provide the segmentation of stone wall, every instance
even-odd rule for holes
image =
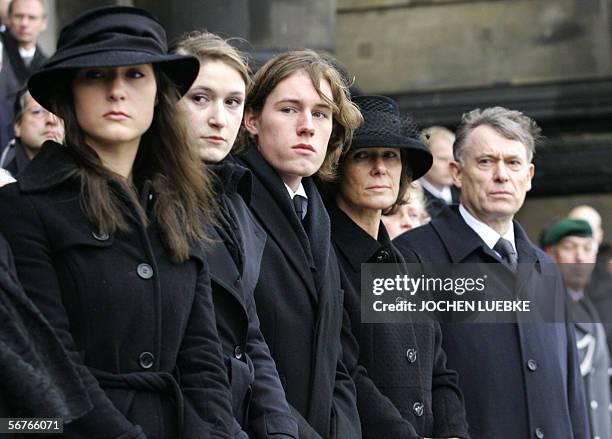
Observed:
[[[542,83],[608,77],[612,76],[612,59],[610,19],[611,0],[574,0],[444,1],[339,0],[336,38],[337,56],[356,77],[357,85],[364,91],[392,94],[510,84]]]

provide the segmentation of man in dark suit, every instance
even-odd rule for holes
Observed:
[[[433,156],[433,163],[431,169],[419,181],[422,187],[426,202],[426,206],[427,212],[432,219],[436,216],[449,205],[458,203],[459,197],[459,191],[453,184],[451,172],[450,168],[450,164],[453,159],[453,143],[455,139],[454,133],[446,128],[441,126],[432,126],[422,130],[419,138],[429,149]]]
[[[13,128],[15,135],[14,142],[8,146],[8,150],[0,156],[0,167],[7,169],[15,178],[39,152],[44,142],[48,140],[53,140],[59,143],[63,143],[64,133],[64,128],[62,120],[42,107],[32,97],[27,89],[22,89],[15,98],[14,109],[15,119]]]
[[[47,12],[44,0],[12,0],[8,7],[8,30],[0,34],[4,48],[3,53],[3,66],[0,75],[0,100],[13,100],[17,92],[24,87],[29,76],[43,64],[47,57],[37,44],[39,36],[47,28]]]
[[[535,122],[519,112],[498,107],[464,113],[454,146],[454,161],[451,167],[455,184],[461,189],[460,207],[447,209],[429,224],[401,235],[394,243],[403,251],[413,250],[422,263],[502,263],[500,290],[495,293],[513,296],[527,294],[551,301],[565,296],[561,275],[549,257],[530,242],[525,232],[513,218],[522,205],[534,174],[534,166],[531,162],[539,130]],[[544,324],[520,323],[456,323],[443,325],[443,345],[448,357],[448,366],[459,373],[459,382],[464,394],[471,439],[506,439],[524,438],[585,439],[590,436],[573,326],[566,323]]]
[[[350,100],[342,77],[329,61],[311,51],[297,51],[278,55],[263,66],[256,74],[246,100],[244,124],[248,133],[249,150],[240,159],[253,172],[253,186],[249,206],[268,234],[255,296],[262,331],[269,346],[293,413],[298,420],[300,438],[359,439],[361,435],[353,382],[342,360],[343,303],[343,293],[337,259],[330,242],[330,221],[320,196],[311,177],[317,172],[322,179],[332,175],[337,159],[361,121],[359,110]]]

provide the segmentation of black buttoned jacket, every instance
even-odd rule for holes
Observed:
[[[310,178],[301,179],[308,197],[307,214],[302,225],[295,212],[292,201],[281,178],[255,149],[240,157],[242,161],[253,173],[253,188],[249,207],[269,236],[263,255],[260,278],[255,291],[255,297],[262,330],[276,364],[287,398],[298,420],[300,438],[357,439],[361,436],[353,383],[342,361],[341,333],[343,322],[343,294],[336,257],[330,242],[329,218],[315,185]]]
[[[353,349],[345,349],[345,360],[354,379],[357,392],[357,400],[364,438],[399,437],[406,438],[429,437],[468,437],[463,399],[457,384],[457,373],[446,368],[446,356],[441,346],[442,338],[438,323],[416,324],[370,324],[361,322],[361,263],[404,263],[404,258],[392,244],[382,223],[380,224],[378,240],[374,239],[333,203],[327,203],[332,225],[332,239],[340,265],[350,282],[351,288],[346,288],[344,306],[350,317],[352,331],[358,345]],[[407,254],[407,262],[417,262],[414,256]]]
[[[273,361],[261,331],[254,298],[254,290],[259,277],[262,256],[266,241],[266,234],[253,217],[242,197],[249,199],[251,188],[251,176],[249,171],[238,164],[230,157],[218,164],[209,165],[217,177],[217,188],[220,211],[218,225],[213,231],[214,243],[207,248],[206,254],[209,265],[218,332],[222,345],[232,392],[233,413],[241,427],[249,433],[252,438],[298,438],[298,426],[291,413]]]
[[[100,234],[89,222],[80,205],[80,182],[73,159],[63,146],[47,141],[41,151],[20,176],[19,182],[0,188],[0,230],[11,244],[19,277],[26,292],[54,328],[84,384],[94,408],[88,414],[64,428],[64,437],[112,438],[229,437],[232,422],[231,395],[215,325],[208,268],[200,250],[194,250],[188,261],[179,264],[171,262],[160,233],[154,222],[147,227],[132,221],[130,233]],[[156,197],[150,186],[144,183],[141,195],[143,206],[149,212]],[[122,191],[121,186],[109,179],[111,190]],[[126,200],[125,209],[133,206]]]
[[[463,392],[471,439],[508,439],[538,437],[561,439],[583,439],[590,438],[583,385],[580,373],[573,325],[561,323],[448,323],[442,325],[443,347],[447,355],[448,365],[459,373],[459,384]],[[427,225],[409,231],[392,241],[402,253],[413,253],[422,263],[501,263],[499,258],[465,222],[455,206],[445,210]],[[514,222],[515,243],[518,255],[519,269],[516,278],[507,267],[487,279],[487,285],[502,297],[528,297],[552,307],[565,297],[565,289],[560,273],[548,256],[534,246],[518,223]]]

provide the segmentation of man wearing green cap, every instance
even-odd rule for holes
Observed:
[[[592,437],[607,438],[612,437],[609,408],[610,396],[608,376],[609,355],[606,340],[605,330],[593,305],[583,293],[589,281],[595,265],[597,253],[597,244],[590,225],[587,221],[567,218],[553,224],[544,235],[543,242],[546,251],[558,264],[565,282],[570,300],[570,315],[575,324],[577,344],[580,360],[580,370],[584,380]]]

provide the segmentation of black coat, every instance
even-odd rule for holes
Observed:
[[[423,193],[425,200],[425,207],[428,214],[431,219],[435,217],[444,210],[448,208],[449,205],[444,199],[438,197],[423,187]],[[454,186],[451,186],[451,191],[452,201],[450,204],[455,204],[459,202],[459,197],[460,193],[459,189]]]
[[[9,146],[14,149],[14,155],[12,159],[3,168],[10,172],[13,177],[17,177],[27,166],[30,162],[30,160],[26,153],[25,149],[21,143],[19,139],[15,139],[14,145]]]
[[[266,242],[266,234],[253,217],[242,197],[248,198],[251,188],[251,176],[248,170],[228,158],[219,164],[209,166],[218,178],[218,187],[220,210],[219,225],[215,231],[216,240],[206,253],[208,257],[218,333],[221,341],[231,386],[234,416],[243,429],[249,431],[252,438],[298,438],[298,426],[291,413],[273,361],[261,331],[253,293],[259,277],[261,260]]]
[[[74,366],[70,361],[54,330],[25,293],[18,280],[10,250],[4,238],[0,234],[0,417],[61,417],[67,424],[84,415],[93,407]]]
[[[506,439],[541,437],[560,439],[585,439],[589,436],[588,422],[576,348],[573,324],[506,323],[466,324],[442,324],[444,349],[448,359],[448,366],[459,373],[459,383],[464,395],[470,436],[474,439]],[[446,210],[428,224],[405,233],[393,241],[402,253],[414,251],[422,263],[500,263],[500,259],[465,222],[456,207]],[[550,259],[532,244],[519,224],[514,222],[515,242],[520,266],[517,279],[507,268],[507,279],[496,284],[502,293],[512,297],[524,297],[534,293],[544,300],[566,297],[561,274]],[[501,289],[514,284],[517,292],[505,292]]]
[[[373,324],[361,323],[361,263],[404,263],[404,258],[392,244],[381,221],[378,240],[374,239],[334,204],[329,203],[328,208],[332,225],[332,238],[339,262],[352,287],[345,289],[345,308],[349,314],[353,333],[358,343],[358,350],[345,350],[346,363],[353,376],[357,391],[357,400],[364,438],[399,437],[404,438],[423,437],[468,437],[462,396],[457,384],[457,373],[446,368],[446,356],[441,347],[442,338],[439,324]],[[416,262],[416,258],[409,256],[406,262]]]
[[[154,222],[147,227],[131,222],[131,233],[99,234],[86,217],[79,202],[80,180],[69,176],[76,166],[65,148],[53,142],[47,142],[17,182],[0,188],[0,211],[4,213],[0,227],[13,249],[18,274],[24,289],[56,331],[85,386],[94,408],[86,415],[65,428],[64,437],[113,438],[228,437],[232,422],[231,397],[215,323],[207,265],[200,251],[195,251],[188,261],[180,264],[172,263]],[[141,193],[142,206],[149,212],[156,197],[149,184],[144,184]],[[108,184],[114,190],[123,190],[115,181],[109,180]],[[126,209],[133,208],[126,199]]]
[[[38,45],[36,45],[36,49],[29,66],[26,66],[19,52],[18,43],[8,29],[0,34],[4,48],[3,53],[3,65],[0,74],[0,99],[13,102],[18,91],[24,87],[31,74],[40,68],[47,58]]]
[[[243,163],[253,171],[254,183],[249,207],[269,235],[263,255],[260,277],[255,295],[262,330],[274,359],[289,402],[298,419],[300,438],[358,439],[361,435],[353,383],[342,361],[341,335],[343,324],[343,294],[336,257],[330,242],[330,229],[329,218],[313,181],[309,178],[301,179],[309,199],[303,226],[294,211],[292,202],[281,178],[255,149],[242,156]]]

